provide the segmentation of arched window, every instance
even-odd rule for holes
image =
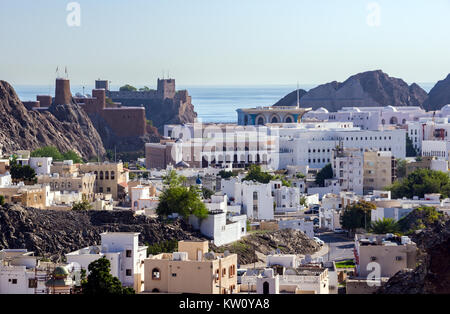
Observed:
[[[105,171],[105,180],[109,180],[109,171]]]
[[[273,116],[271,119],[271,123],[278,123],[279,121],[278,117],[277,116]]]
[[[98,172],[96,171],[94,171],[94,173],[96,177],[97,180],[98,178]]]
[[[104,175],[103,171],[100,171],[100,180],[103,180],[104,179]]]
[[[406,124],[406,119],[403,119],[402,122],[402,124]]]
[[[398,119],[396,117],[392,117],[390,120],[390,124],[398,124]]]
[[[382,125],[385,125],[385,119],[382,119]]]
[[[246,114],[244,117],[244,125],[248,125],[248,117]]]
[[[293,121],[292,117],[288,116],[287,118],[286,116],[285,123],[293,123]]]
[[[263,117],[259,117],[257,120],[257,123],[255,124],[260,125],[264,125],[264,118]]]
[[[158,268],[154,268],[152,271],[152,280],[160,280],[161,278],[160,270]]]
[[[115,180],[115,171],[111,171],[111,180]]]

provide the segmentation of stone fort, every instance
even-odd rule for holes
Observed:
[[[141,106],[133,107],[122,107],[121,104],[109,101],[107,103],[106,89],[96,87],[92,92],[92,97],[82,95],[78,97],[73,97],[70,90],[70,80],[63,78],[57,78],[55,86],[55,97],[53,98],[49,95],[38,95],[35,101],[27,101],[22,103],[30,110],[43,111],[47,111],[51,105],[69,105],[75,103],[85,110],[91,118],[96,115],[103,119],[116,136],[121,137],[138,137],[147,134],[148,127],[146,117],[145,108]]]

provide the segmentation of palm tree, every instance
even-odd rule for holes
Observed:
[[[384,218],[381,220],[375,221],[370,224],[370,230],[372,233],[379,234],[391,233],[395,233],[399,231],[399,226],[397,222],[394,219],[390,218]]]

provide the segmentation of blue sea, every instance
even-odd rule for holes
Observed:
[[[177,86],[178,90],[183,89],[187,89],[192,98],[192,102],[198,115],[202,122],[237,122],[237,117],[236,110],[240,108],[249,108],[259,106],[268,106],[272,105],[289,93],[296,90],[296,85],[269,85],[265,86]],[[46,94],[54,95],[54,86],[46,86],[16,85],[14,87],[21,100],[25,101],[30,100],[35,100],[37,95]],[[77,93],[83,93],[83,86],[79,85],[71,85],[73,95]],[[434,85],[434,83],[424,83],[420,86],[428,92]],[[312,84],[304,84],[299,86],[302,89],[308,90],[317,86]],[[93,86],[85,86],[84,91],[87,95],[91,93]],[[119,86],[112,85],[110,90],[118,90]],[[135,86],[139,88],[143,86]]]

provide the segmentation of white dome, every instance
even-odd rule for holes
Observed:
[[[441,111],[443,111],[450,112],[450,104],[445,105],[444,107],[442,107]]]
[[[315,111],[317,112],[315,113],[329,113],[329,112],[326,108],[322,107],[321,107]]]

